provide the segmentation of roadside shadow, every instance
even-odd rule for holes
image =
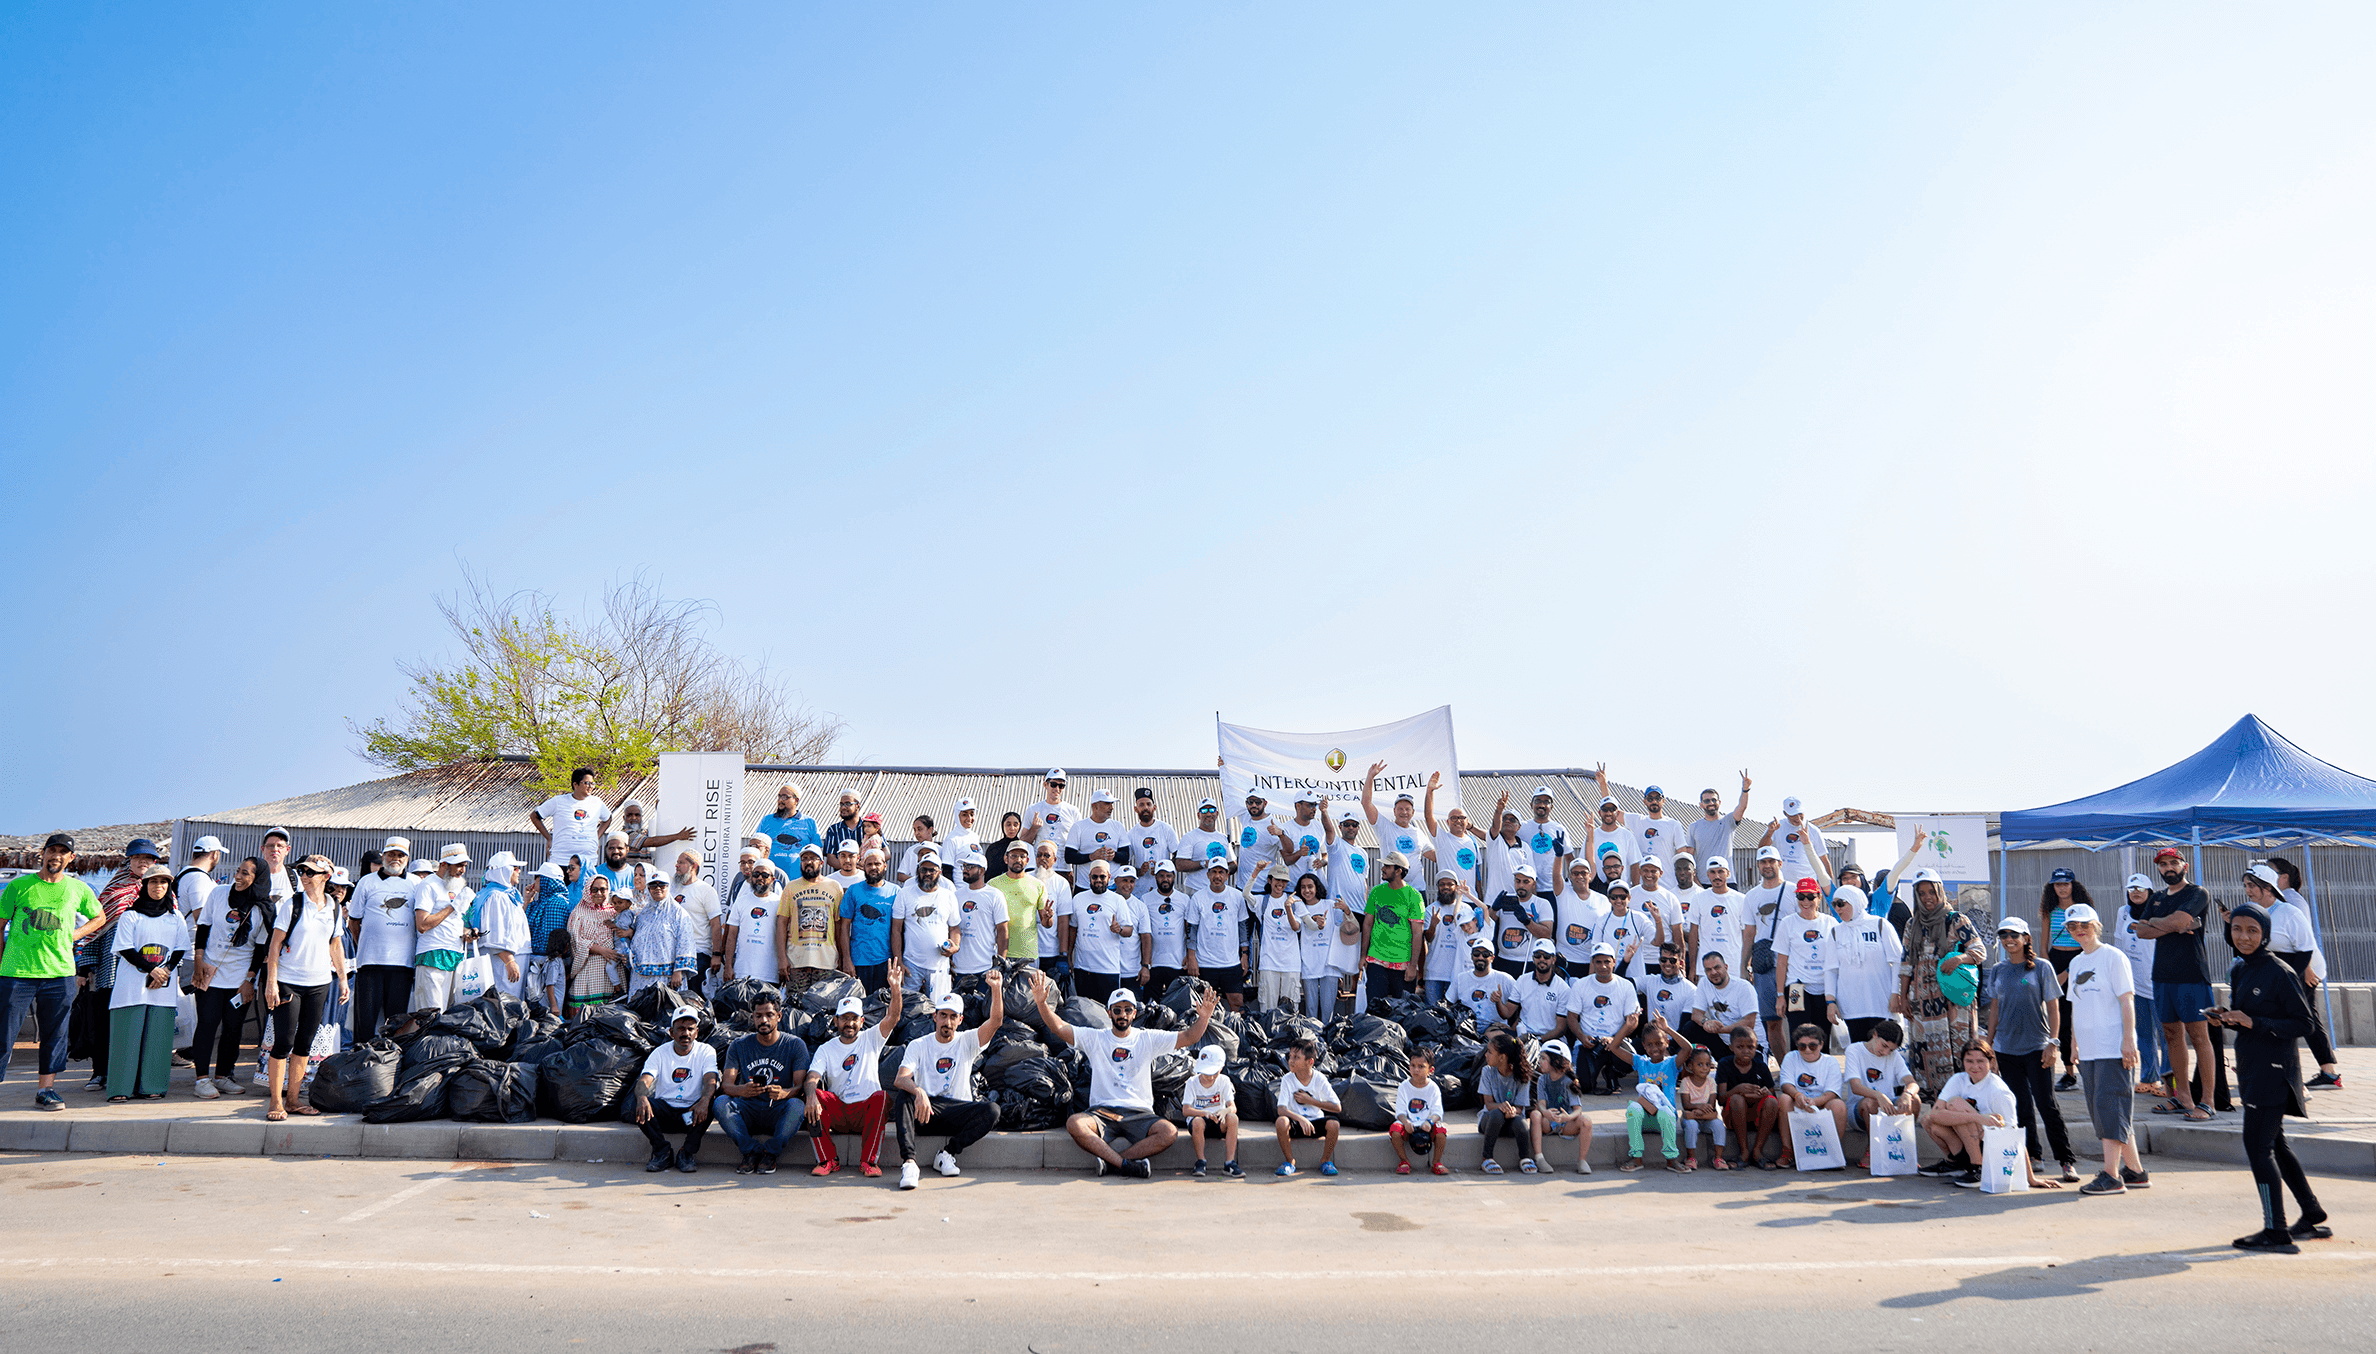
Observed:
[[[1885,1309],[1924,1309],[1972,1297],[2015,1302],[2101,1294],[2109,1284],[2185,1273],[2204,1261],[2237,1255],[2230,1247],[2206,1247],[2138,1255],[2111,1255],[2061,1263],[2051,1267],[2014,1267],[1963,1277],[1952,1287],[1882,1299],[1875,1305]]]

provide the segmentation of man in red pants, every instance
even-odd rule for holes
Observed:
[[[882,1174],[876,1160],[885,1122],[887,1100],[878,1069],[879,1060],[902,1015],[901,1002],[891,1001],[879,1026],[865,1029],[862,999],[852,996],[839,1002],[832,1023],[836,1037],[821,1044],[813,1056],[806,1106],[807,1121],[817,1132],[814,1141],[819,1164],[812,1171],[812,1176],[829,1176],[841,1168],[832,1134],[839,1131],[861,1133],[860,1169],[863,1176],[876,1177]],[[888,965],[888,985],[895,995],[902,990],[903,967],[895,957]]]

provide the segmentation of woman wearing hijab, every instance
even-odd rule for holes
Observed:
[[[179,989],[173,978],[187,950],[187,928],[174,909],[172,872],[160,864],[146,868],[128,909],[118,920],[112,932],[108,961],[116,970],[110,998],[109,1068],[106,1085],[109,1103],[165,1098],[169,1080]]]
[[[2263,906],[2274,929],[2264,944],[2293,969],[2309,993],[2313,1024],[2307,1043],[2321,1071],[2305,1084],[2309,1090],[2340,1090],[2343,1084],[2332,1042],[2327,1030],[2319,990],[2326,981],[2326,964],[2308,901],[2301,891],[2302,877],[2299,868],[2284,857],[2271,857],[2264,865],[2255,867],[2248,878],[2259,878],[2276,892]]]
[[[527,913],[515,884],[519,869],[519,860],[506,850],[490,857],[485,867],[481,887],[473,899],[465,920],[465,929],[482,933],[481,945],[492,961],[492,988],[506,996],[519,997],[536,962],[537,947],[532,944]]]
[[[295,864],[301,891],[288,901],[288,915],[277,919],[265,949],[266,972],[263,997],[274,1014],[267,1083],[270,1104],[265,1119],[279,1123],[291,1112],[310,1117],[320,1112],[299,1098],[315,1036],[319,1032],[333,982],[342,1003],[350,997],[341,915],[326,893],[333,867],[324,857],[311,854]]]
[[[533,877],[532,901],[527,904],[526,921],[535,958],[532,965],[532,980],[524,986],[553,1013],[565,1012],[570,968],[570,920],[576,904],[560,866],[549,861],[540,866]]]
[[[2003,960],[1985,973],[1983,985],[1983,1043],[1995,1056],[1997,1070],[2015,1100],[2017,1121],[2025,1130],[2030,1161],[2046,1161],[2039,1142],[2041,1120],[2055,1161],[2061,1163],[2060,1183],[2079,1183],[2075,1156],[2056,1096],[2054,1071],[2058,1053],[2057,1039],[2070,1036],[2056,968],[2038,961],[2027,921],[2017,916],[2007,916],[1997,930]],[[2058,909],[2054,924],[2059,927],[2062,919]],[[2065,1080],[2076,1078],[2066,1067]]]
[[[1959,1049],[1977,1038],[1977,1005],[1979,968],[1985,957],[1985,947],[1974,925],[1948,905],[1944,886],[1936,872],[1927,868],[1913,875],[1914,906],[1904,941],[1899,980],[1899,1002],[1910,1040],[1905,1052],[1927,1098],[1934,1100],[1942,1087],[1959,1071]]]
[[[252,855],[236,866],[230,886],[214,891],[201,911],[196,932],[196,1025],[192,1051],[196,1095],[204,1100],[243,1093],[235,1078],[246,1011],[255,999],[254,976],[260,964],[262,942],[269,933],[272,917],[270,897],[263,885],[263,862]]]
[[[612,1001],[615,993],[610,966],[622,958],[612,929],[613,915],[608,880],[600,874],[586,875],[584,896],[567,918],[569,949],[566,998],[571,1015],[582,1018],[594,1008]]]
[[[2298,1066],[2297,1043],[2313,1025],[2308,998],[2300,979],[2267,945],[2272,919],[2257,903],[2248,902],[2235,909],[2228,918],[2228,943],[2237,956],[2229,976],[2232,1006],[2206,1011],[2208,1021],[2236,1031],[2236,1078],[2243,1105],[2243,1142],[2263,1207],[2263,1229],[2231,1243],[2244,1250],[2297,1252],[2296,1241],[2331,1237],[2324,1213],[2286,1139],[2281,1122],[2285,1116],[2307,1117],[2306,1097]],[[2301,1216],[2289,1228],[2285,1216],[2285,1191],[2292,1192]]]

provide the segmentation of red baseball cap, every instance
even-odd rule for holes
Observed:
[[[2184,854],[2174,847],[2165,847],[2154,855],[2153,860],[2158,861],[2171,858],[2185,860]]]
[[[1797,881],[1794,892],[1798,894],[1811,894],[1820,895],[1821,891],[1820,885],[1814,878],[1806,877]]]

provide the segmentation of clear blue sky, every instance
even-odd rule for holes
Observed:
[[[2,830],[198,814],[363,778],[341,720],[385,712],[402,692],[392,661],[441,647],[432,599],[470,565],[577,600],[634,566],[722,608],[721,643],[793,673],[813,704],[849,720],[846,754],[884,763],[1206,765],[1213,713],[1272,728],[1356,727],[1451,701],[1470,766],[1591,763],[1685,791],[1756,770],[1761,798],[1906,809],[2023,807],[2094,790],[2176,759],[2250,709],[2330,760],[2376,774],[2366,596],[2376,329],[2376,12],[2364,6],[1792,7],[1093,6],[10,7],[0,27],[0,443],[13,493]],[[916,638],[954,615],[979,622],[954,652]]]

